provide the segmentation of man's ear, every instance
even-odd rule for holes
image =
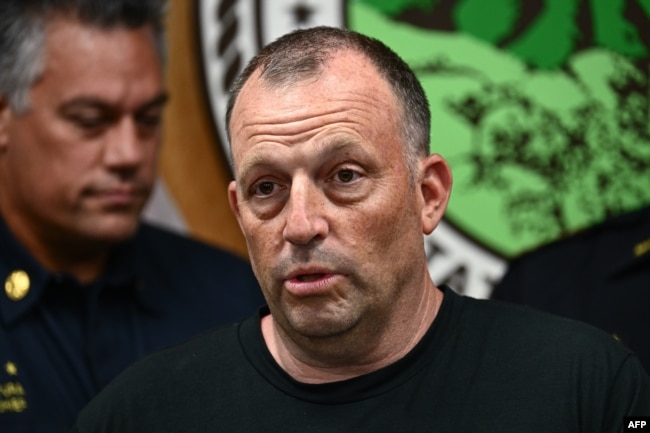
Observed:
[[[0,151],[5,151],[8,144],[9,134],[8,130],[10,121],[12,116],[12,112],[9,106],[8,102],[4,96],[0,96]]]
[[[241,229],[240,213],[238,204],[237,191],[237,186],[234,180],[229,183],[228,188],[228,197],[230,208],[237,220]]]
[[[421,161],[420,166],[421,180],[420,185],[423,202],[421,214],[423,233],[427,235],[433,231],[443,217],[449,201],[452,184],[452,178],[451,171],[446,161],[439,154],[433,154]]]

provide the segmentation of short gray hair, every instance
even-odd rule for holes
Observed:
[[[296,30],[283,36],[266,46],[250,61],[234,83],[229,96],[226,115],[226,131],[230,141],[230,122],[234,105],[244,85],[256,70],[260,70],[263,78],[266,82],[279,86],[289,86],[297,82],[319,75],[323,70],[332,55],[343,50],[352,49],[368,58],[391,88],[401,105],[400,123],[402,127],[402,137],[406,145],[405,152],[406,163],[413,174],[419,160],[429,154],[431,114],[427,98],[422,86],[412,70],[397,54],[378,39],[372,38],[347,29],[320,26],[311,28]]]
[[[164,18],[167,8],[167,0],[0,0],[0,98],[5,98],[10,108],[19,114],[29,109],[29,90],[43,72],[45,32],[48,18],[61,16],[72,17],[87,25],[107,29],[122,26],[129,28],[152,26],[161,61],[165,58],[164,25]]]

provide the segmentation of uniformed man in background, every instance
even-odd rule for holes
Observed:
[[[150,195],[156,172],[156,158],[161,144],[163,111],[168,98],[163,77],[164,0],[1,0],[0,5],[0,279],[3,284],[0,294],[0,432],[68,432],[79,409],[125,367],[153,350],[184,340],[204,329],[246,316],[264,302],[249,263],[228,253],[141,222],[141,212]]]

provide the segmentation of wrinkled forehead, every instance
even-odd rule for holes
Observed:
[[[244,119],[245,115],[249,116],[265,108],[261,103],[279,105],[294,102],[297,108],[305,108],[306,100],[295,99],[302,97],[320,95],[323,102],[340,100],[349,97],[383,97],[389,104],[396,101],[388,84],[368,59],[354,52],[341,52],[331,57],[321,70],[317,73],[306,76],[302,75],[299,79],[278,81],[267,79],[259,69],[254,72],[244,85],[234,105],[231,121],[231,127],[236,128]],[[308,98],[311,104],[319,102],[313,98]]]
[[[231,123],[231,152],[236,174],[244,154],[246,159],[275,143],[281,145],[280,149],[304,143],[315,143],[334,135],[364,142],[383,142],[382,136],[395,136],[399,118],[396,99],[388,85],[371,64],[361,56],[339,56],[331,60],[320,74],[289,84],[269,83],[257,70],[242,89],[232,112]]]
[[[275,106],[287,104],[297,110],[306,109],[307,96],[319,95],[321,99],[308,98],[310,104],[327,103],[335,103],[350,98],[382,98],[390,107],[395,107],[398,101],[389,85],[373,64],[363,55],[353,50],[342,50],[328,56],[322,67],[307,74],[302,72],[293,75],[291,71],[283,71],[289,77],[280,77],[277,72],[270,75],[259,68],[253,72],[241,89],[234,104],[229,124],[231,133],[250,121],[252,116],[263,113],[269,104]]]
[[[299,83],[314,81],[325,75],[333,74],[342,71],[345,81],[354,77],[349,72],[354,73],[355,65],[359,65],[372,71],[377,78],[381,76],[380,72],[365,54],[351,47],[337,47],[321,52],[316,56],[312,54],[301,57],[292,52],[284,57],[284,53],[277,53],[271,58],[259,62],[256,68],[245,81],[235,96],[234,106],[241,95],[241,90],[254,84],[259,81],[267,88],[283,88],[290,87]]]

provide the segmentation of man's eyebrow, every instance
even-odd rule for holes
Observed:
[[[356,139],[347,137],[342,138],[338,137],[332,137],[316,145],[317,149],[316,153],[313,157],[322,158],[328,155],[334,155],[348,151],[351,149],[358,149],[355,145],[359,142]],[[239,170],[239,174],[238,179],[245,178],[250,172],[260,168],[267,168],[276,165],[281,166],[282,159],[277,159],[274,154],[264,153],[255,153],[247,158],[242,164]]]
[[[138,111],[147,110],[147,109],[156,107],[163,106],[168,103],[170,97],[168,92],[162,92],[150,101],[142,105],[138,110]]]
[[[273,160],[267,155],[257,153],[245,160],[239,170],[239,176],[237,176],[237,180],[241,179],[245,179],[249,174],[252,170],[262,167],[267,167],[273,165]]]

